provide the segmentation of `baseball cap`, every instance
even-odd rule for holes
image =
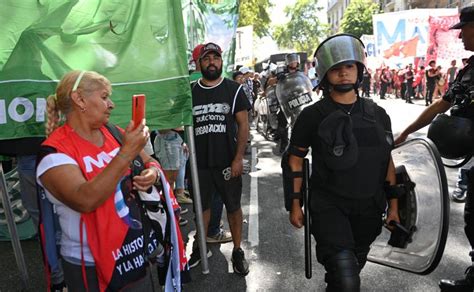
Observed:
[[[470,22],[474,22],[474,6],[470,6],[472,7],[466,7],[461,10],[460,15],[460,22],[450,27],[450,29],[459,29],[463,27],[465,25]]]
[[[237,72],[234,72],[232,76],[233,78],[234,81],[238,76],[243,75],[243,73],[239,71],[235,71]]]
[[[250,70],[248,67],[244,66],[239,69],[239,71],[243,74],[245,74],[251,71]]]
[[[201,47],[199,57],[199,59],[203,58],[206,55],[211,52],[213,52],[219,55],[220,56],[222,56],[222,49],[216,44],[211,42],[206,44],[205,44]]]
[[[192,54],[192,60],[196,62],[198,60],[199,56],[201,50],[204,45],[203,44],[199,44],[193,49]]]

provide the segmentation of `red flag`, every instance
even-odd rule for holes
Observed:
[[[393,43],[390,48],[384,51],[384,58],[388,58],[387,59],[393,56],[399,56],[400,54],[400,48],[402,44],[402,42],[395,42],[397,43]]]
[[[400,51],[402,52],[405,57],[410,56],[416,56],[417,46],[419,40],[419,36],[417,36],[407,41],[403,41],[401,47],[400,46]]]

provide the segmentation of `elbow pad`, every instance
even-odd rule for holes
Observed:
[[[291,211],[294,198],[295,199],[299,199],[301,207],[303,204],[303,199],[302,192],[294,192],[294,178],[303,177],[303,171],[297,172],[293,172],[290,167],[289,162],[289,154],[287,149],[282,155],[281,163],[283,184],[284,200],[285,209],[288,211]]]

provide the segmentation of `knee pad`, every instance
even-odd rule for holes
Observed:
[[[327,271],[325,279],[327,283],[327,289],[326,291],[330,292],[334,291],[353,292],[360,292],[360,281],[359,272],[360,270],[357,258],[353,252],[348,250],[344,250],[339,252],[330,258],[325,264],[326,271]]]

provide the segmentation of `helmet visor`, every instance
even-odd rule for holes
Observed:
[[[352,35],[346,34],[339,34],[328,38],[319,45],[314,55],[316,62],[316,71],[321,80],[324,78],[329,69],[337,65],[348,62],[357,62],[365,67],[366,59],[366,55],[364,50],[364,46],[361,40]]]

